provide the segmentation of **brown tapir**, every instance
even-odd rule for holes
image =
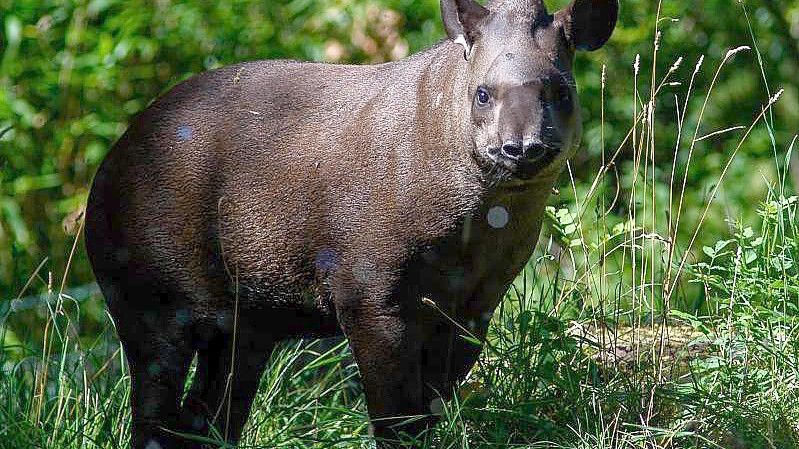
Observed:
[[[416,433],[434,421],[429,407],[441,394],[445,398],[475,363],[480,348],[458,336],[462,329],[421,300],[427,297],[482,339],[493,311],[533,251],[547,198],[566,160],[578,148],[582,122],[571,68],[576,50],[596,50],[610,38],[619,8],[616,0],[578,0],[551,16],[541,0],[495,0],[484,7],[473,0],[440,0],[448,40],[401,61],[369,67],[278,61],[247,62],[201,74],[176,86],[139,115],[106,158],[96,175],[87,206],[86,244],[95,273],[113,317],[129,363],[132,382],[133,448],[142,449],[188,447],[170,432],[205,433],[212,422],[233,442],[239,438],[266,362],[275,342],[288,337],[346,335],[359,366],[375,437],[394,438],[399,431]],[[197,375],[183,404],[181,395],[190,361],[197,355]]]

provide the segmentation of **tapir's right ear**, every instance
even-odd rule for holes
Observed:
[[[474,0],[440,0],[441,8],[444,25],[449,38],[455,42],[461,44],[464,48],[464,56],[468,60],[474,41],[478,34],[478,24],[490,13],[487,9]]]

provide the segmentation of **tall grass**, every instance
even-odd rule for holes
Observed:
[[[796,196],[791,196],[786,175],[796,139],[784,147],[773,141],[776,175],[762,174],[769,193],[758,206],[760,223],[742,223],[726,213],[730,232],[699,248],[705,222],[726,218],[719,200],[729,179],[729,170],[753,129],[777,127],[770,110],[781,92],[768,90],[761,109],[752,111],[752,123],[737,126],[704,122],[716,80],[734,75],[725,70],[732,59],[754,54],[763,68],[753,34],[747,46],[732,48],[721,61],[659,61],[660,27],[671,24],[657,16],[651,68],[631,60],[629,88],[635,92],[629,132],[623,142],[602,143],[602,161],[589,185],[575,181],[568,166],[562,194],[547,211],[547,227],[538,249],[507,294],[495,317],[480,361],[453,400],[443,405],[441,424],[420,440],[430,448],[521,447],[606,448],[671,448],[682,447],[799,448],[799,227]],[[5,342],[0,357],[0,448],[115,448],[129,445],[129,381],[110,319],[105,333],[90,342],[80,332],[81,306],[64,293],[67,267],[60,283],[37,271],[30,280],[47,283],[50,296],[40,322],[46,329],[43,343]],[[296,448],[370,447],[364,401],[345,344],[331,347],[314,342],[287,342],[277,348],[262,382],[241,447]],[[700,142],[733,132],[740,136],[737,146],[726,149],[725,161],[696,212],[688,214],[685,198],[692,157]],[[664,149],[655,125],[666,101],[678,115],[674,148]],[[694,82],[701,70],[713,70],[713,82],[701,89]],[[671,167],[655,165],[656,152],[673,151]],[[4,319],[16,319],[13,307]],[[596,106],[604,118],[604,103]]]

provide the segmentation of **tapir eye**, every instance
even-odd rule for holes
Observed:
[[[478,87],[476,94],[476,100],[479,105],[484,106],[490,102],[491,98],[490,94],[486,88],[482,87]]]

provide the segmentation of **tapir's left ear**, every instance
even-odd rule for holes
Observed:
[[[442,17],[446,31],[450,39],[464,47],[464,54],[467,60],[475,39],[479,33],[478,27],[480,23],[489,13],[487,9],[474,0],[440,0]]]
[[[617,0],[574,0],[570,6],[556,13],[556,20],[562,24],[567,39],[576,50],[594,51],[603,46],[610,38],[616,25],[618,14],[619,5]]]

